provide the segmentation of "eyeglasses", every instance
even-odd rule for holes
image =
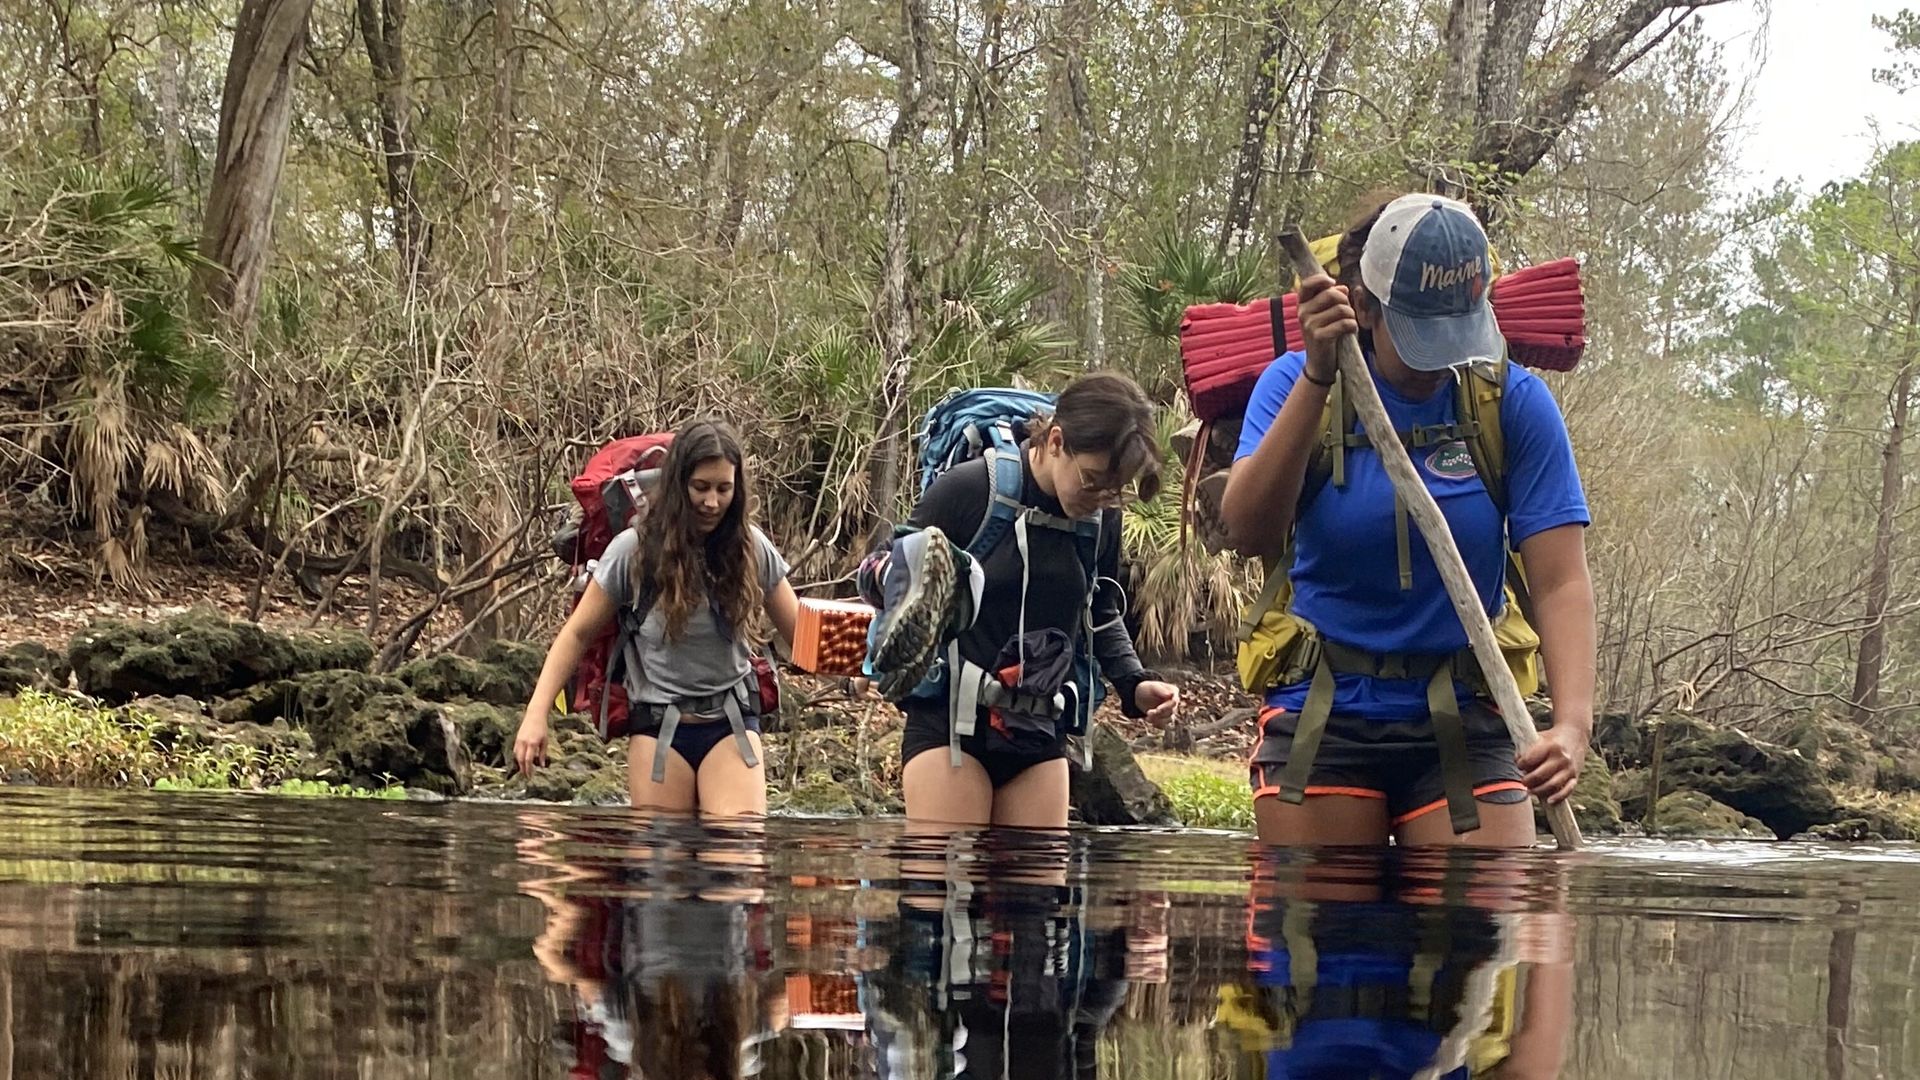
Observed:
[[[1137,500],[1137,493],[1128,489],[1127,483],[1113,484],[1104,481],[1102,474],[1091,472],[1083,466],[1076,465],[1081,492],[1099,506],[1105,508],[1119,508]]]

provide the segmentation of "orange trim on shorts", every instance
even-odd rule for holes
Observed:
[[[1336,785],[1308,785],[1304,790],[1305,796],[1344,796],[1384,800],[1388,796],[1382,790]],[[1254,790],[1253,797],[1255,801],[1267,797],[1277,797],[1281,791],[1277,784],[1263,784]],[[1277,767],[1277,763],[1266,763],[1250,762],[1250,769],[1259,769],[1262,781],[1266,779],[1268,770]]]
[[[1420,817],[1447,806],[1447,800],[1443,797],[1394,819],[1391,824],[1396,827],[1406,824]],[[1502,780],[1474,787],[1472,794],[1477,797],[1499,791],[1512,790],[1526,791],[1524,782],[1513,780]]]
[[[1249,768],[1253,767],[1257,761],[1259,752],[1265,741],[1265,728],[1267,721],[1275,716],[1284,714],[1287,710],[1280,708],[1263,706],[1257,713],[1255,719],[1256,741],[1249,755],[1248,762]]]

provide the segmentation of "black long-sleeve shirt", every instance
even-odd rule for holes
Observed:
[[[1139,683],[1157,677],[1143,667],[1121,617],[1124,610],[1120,585],[1121,511],[1110,509],[1102,512],[1095,566],[1102,580],[1093,604],[1093,652],[1127,716],[1139,717],[1134,694]],[[1079,557],[1076,536],[1053,528],[1030,527],[1026,622],[1027,632],[1051,627],[1063,630],[1076,645],[1083,631],[1081,617],[1091,584]],[[1019,633],[1022,580],[1021,556],[1012,530],[982,561],[984,592],[974,625],[960,636],[961,653],[972,663],[991,670],[1002,647]],[[939,527],[953,543],[965,548],[985,519],[993,489],[985,458],[978,458],[955,466],[938,477],[913,510],[907,523],[914,528]],[[1041,490],[1034,479],[1025,443],[1020,450],[1023,480],[1022,503],[1049,515],[1065,517],[1059,500]]]

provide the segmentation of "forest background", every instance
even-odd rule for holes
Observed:
[[[1735,170],[1754,59],[1703,30],[1708,10],[1748,0],[1033,0],[641,0],[0,0],[0,571],[17,583],[153,595],[171,566],[216,564],[247,582],[254,613],[276,589],[300,587],[318,620],[349,594],[387,669],[421,653],[551,632],[567,574],[546,549],[584,455],[607,440],[714,412],[748,437],[760,513],[808,595],[844,593],[853,558],[911,495],[911,428],[949,387],[1024,382],[1050,388],[1089,366],[1128,371],[1164,405],[1167,442],[1187,420],[1174,337],[1186,304],[1265,297],[1282,289],[1271,235],[1285,221],[1333,233],[1357,198],[1379,188],[1450,190],[1482,210],[1505,266],[1574,255],[1583,265],[1591,343],[1578,371],[1549,378],[1572,432],[1596,519],[1588,541],[1600,600],[1600,710],[1636,720],[1680,712],[1771,739],[1842,723],[1895,751],[1920,744],[1920,606],[1909,429],[1920,349],[1920,147],[1892,120],[1858,173],[1815,188],[1754,187]],[[1180,540],[1180,465],[1169,449],[1170,490],[1126,519],[1133,603],[1142,649],[1164,658],[1227,648],[1255,568]],[[1875,80],[1902,91],[1920,81],[1920,16],[1876,16]]]

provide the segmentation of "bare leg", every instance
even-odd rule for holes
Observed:
[[[747,735],[761,764],[749,767],[743,758],[735,739],[730,736],[714,747],[703,760],[697,776],[697,803],[703,817],[765,816],[767,808],[767,796],[762,745],[759,733],[748,730]]]
[[[1454,834],[1449,816],[1443,806],[1400,824],[1396,829],[1397,840],[1402,846],[1506,848],[1530,848],[1536,843],[1537,834],[1532,803],[1528,801],[1506,804],[1479,803],[1480,828],[1464,834]]]
[[[677,752],[666,749],[666,769],[664,782],[656,784],[651,779],[654,756],[660,749],[656,737],[641,735],[630,738],[628,756],[628,779],[630,798],[634,808],[680,812],[690,812],[696,807],[696,778],[693,770]]]
[[[1290,803],[1269,794],[1256,799],[1254,805],[1258,838],[1262,843],[1288,845],[1384,846],[1391,835],[1385,800],[1351,795],[1310,795],[1300,804]]]
[[[918,753],[903,766],[902,779],[906,816],[911,823],[935,823],[964,827],[986,826],[993,821],[995,794],[984,768],[971,756],[963,755],[959,767],[952,766],[946,749],[936,747]]]
[[[996,826],[1038,829],[1065,829],[1068,823],[1069,805],[1069,762],[1063,758],[1043,762],[1027,768],[991,795],[991,823]]]

